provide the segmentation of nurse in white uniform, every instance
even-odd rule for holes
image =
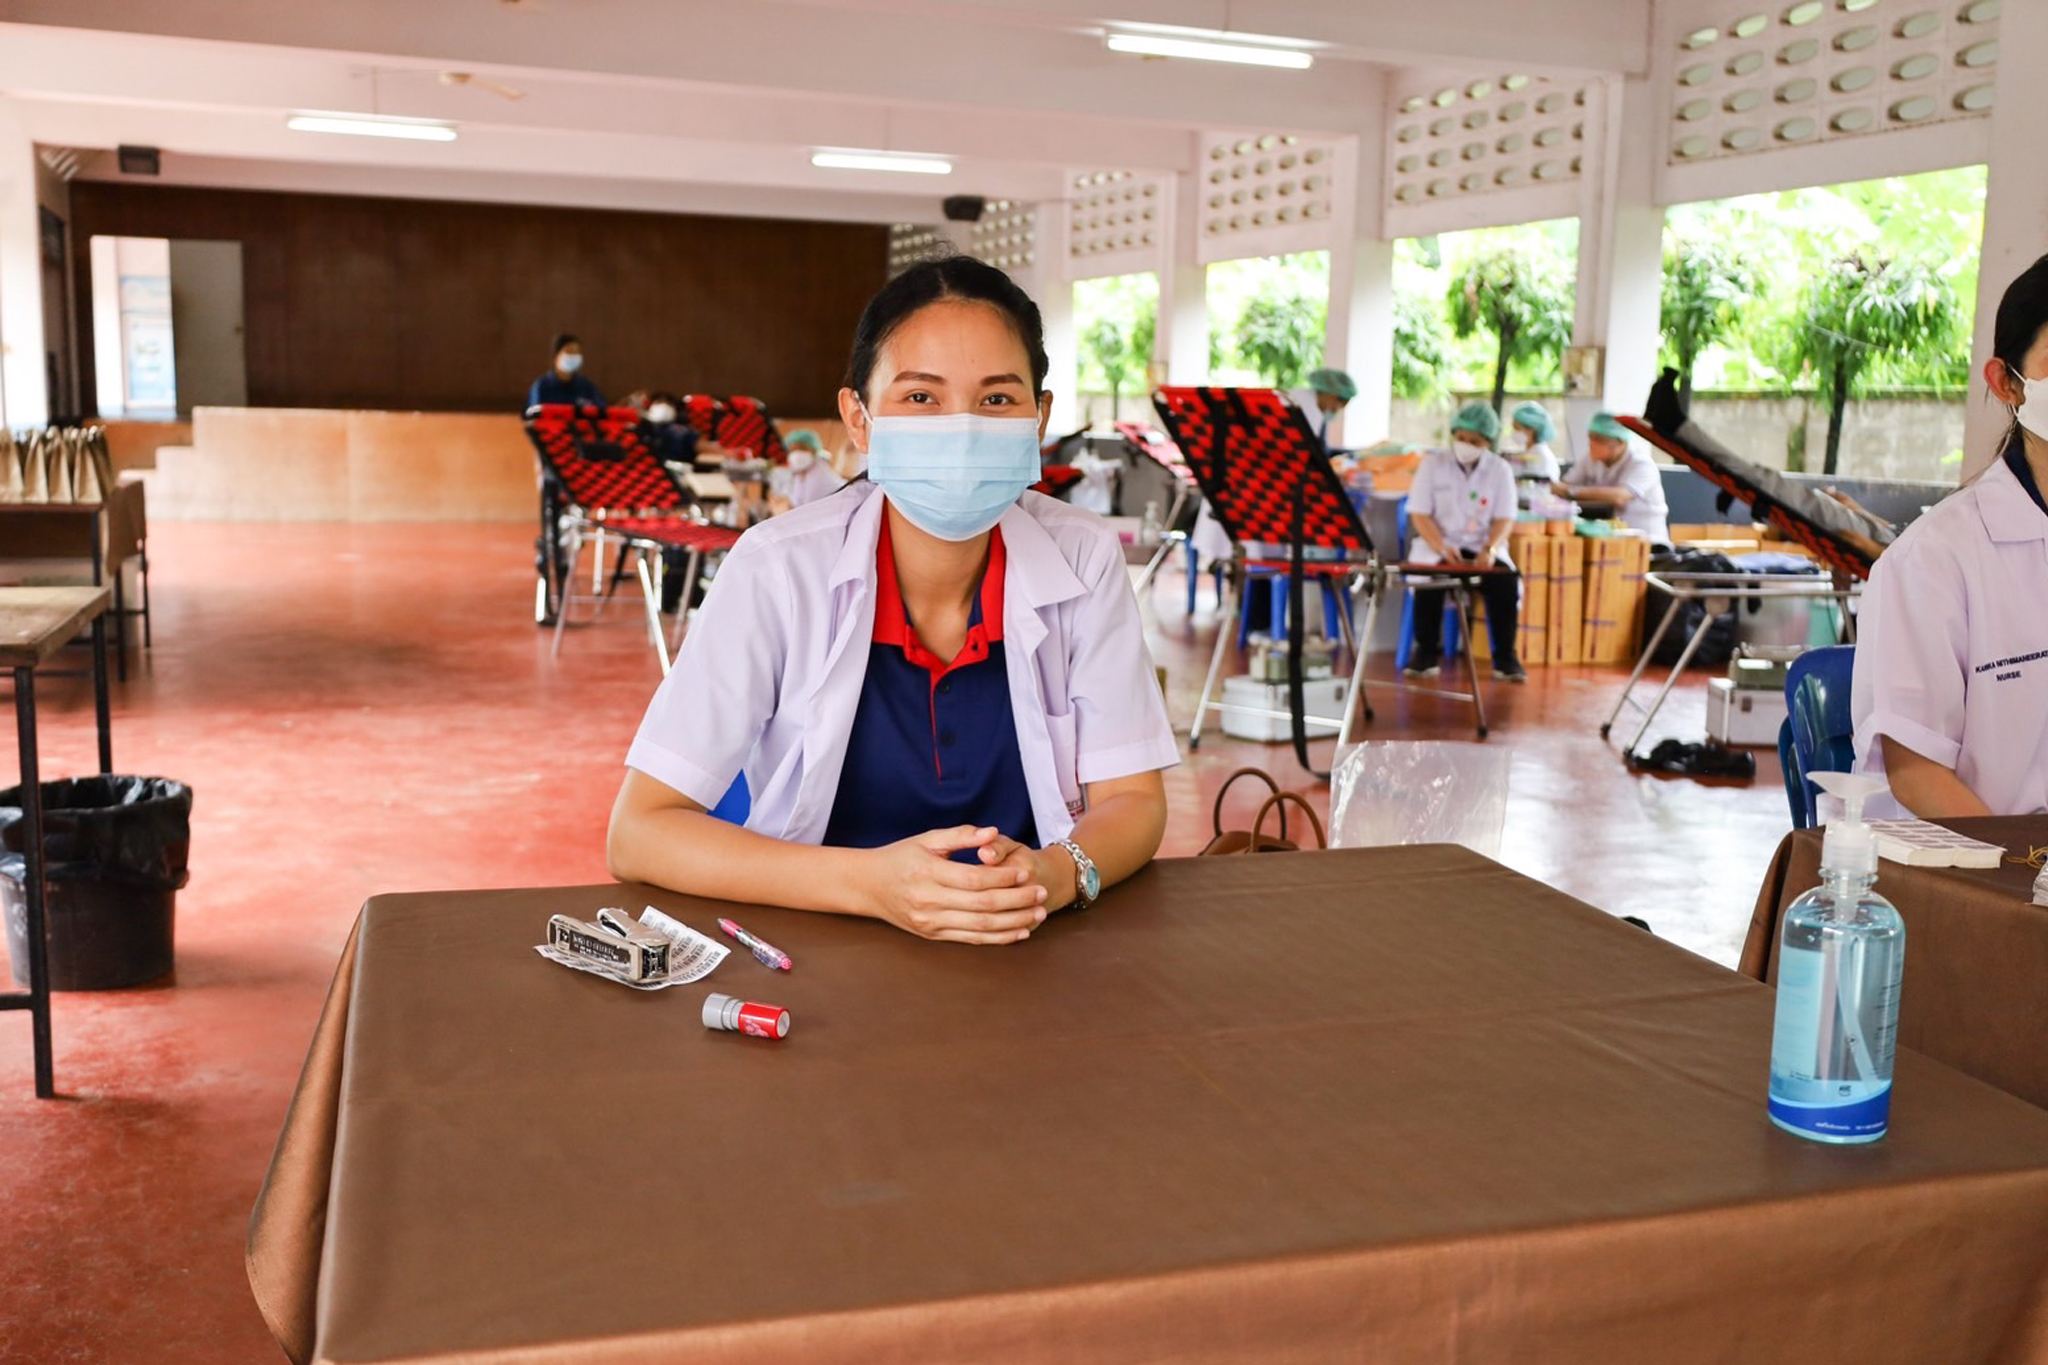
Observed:
[[[860,320],[839,412],[868,460],[868,480],[752,528],[729,555],[634,740],[608,834],[608,861],[615,876],[713,897],[878,918],[926,938],[1005,945],[1024,938],[1053,911],[1086,904],[1155,856],[1166,816],[1161,770],[1179,760],[1116,536],[1101,519],[1026,490],[1040,475],[1039,447],[1050,406],[1040,311],[1006,274],[962,255],[921,263],[890,281]],[[744,828],[707,815],[742,772],[753,800]]]
[[[1648,456],[1630,447],[1627,430],[1610,413],[1600,412],[1588,424],[1589,458],[1576,462],[1552,491],[1560,496],[1613,509],[1623,525],[1647,536],[1653,546],[1669,546],[1667,502],[1658,468]]]
[[[1885,775],[1898,802],[1920,818],[2031,813],[2048,808],[2048,540],[2048,324],[2048,256],[2042,257],[2009,287],[1996,314],[1992,356],[1983,371],[1992,395],[2015,414],[1998,459],[1968,485],[1920,517],[1879,558],[1862,601],[1852,698],[1858,768]]]
[[[1499,417],[1488,403],[1465,404],[1451,422],[1452,449],[1430,453],[1418,468],[1407,505],[1413,540],[1408,559],[1417,563],[1465,562],[1492,565],[1497,571],[1481,580],[1478,590],[1485,603],[1495,679],[1524,683],[1527,675],[1518,659],[1519,578],[1506,547],[1517,515],[1513,470],[1492,448],[1500,430]],[[1446,589],[1415,589],[1412,646],[1405,674],[1417,678],[1437,676]]]
[[[1556,439],[1552,420],[1543,405],[1532,400],[1521,403],[1511,412],[1510,419],[1517,442],[1512,449],[1503,443],[1502,454],[1514,472],[1518,482],[1550,483],[1562,478],[1561,467],[1551,443]],[[1522,505],[1527,506],[1526,489],[1523,494]]]
[[[847,481],[839,477],[823,456],[821,439],[809,428],[790,431],[784,438],[788,456],[788,482],[784,499],[786,506],[777,508],[778,511],[804,506],[844,487]]]

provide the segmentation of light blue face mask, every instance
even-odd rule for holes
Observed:
[[[916,527],[940,539],[952,542],[967,541],[992,529],[1006,508],[1042,476],[1038,423],[1027,418],[993,418],[972,414],[869,417],[867,475]]]

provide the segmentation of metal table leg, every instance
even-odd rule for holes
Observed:
[[[104,775],[112,773],[110,708],[107,672],[106,617],[104,613],[94,619],[92,629],[94,663],[93,668],[98,746],[99,770]]]
[[[1484,705],[1468,604],[1470,587],[1461,583],[1453,587],[1453,599],[1457,609],[1464,648],[1464,656],[1471,688],[1471,697],[1475,710],[1478,738],[1483,741],[1488,735],[1488,725]]]
[[[1634,753],[1650,727],[1655,716],[1683,673],[1713,622],[1714,613],[1710,611],[1703,614],[1701,621],[1689,638],[1679,658],[1645,714],[1641,725],[1623,752],[1625,758]]]
[[[47,958],[43,813],[36,736],[33,667],[21,666],[14,669],[15,701],[22,786],[25,870],[24,875],[29,987],[27,996],[11,995],[0,999],[0,1008],[26,1008],[31,1012],[35,1094],[41,1099],[55,1097],[51,1040],[49,967]],[[104,679],[104,647],[96,655]],[[102,738],[103,757],[107,742]]]
[[[1189,735],[1190,752],[1199,747],[1204,718],[1211,702],[1226,652],[1233,643],[1238,614],[1242,609],[1238,575],[1233,575],[1226,586],[1224,602],[1218,616],[1218,636]]]
[[[1354,654],[1352,676],[1342,724],[1337,735],[1336,753],[1340,756],[1351,739],[1354,715],[1362,710],[1364,722],[1370,723],[1374,717],[1367,696],[1366,667],[1369,644],[1375,624],[1379,600],[1378,584],[1369,576],[1365,581],[1366,607],[1363,624],[1352,631]]]
[[[1645,671],[1678,611],[1682,599],[1673,596],[1665,614],[1641,653],[1627,682],[1610,715],[1600,728],[1600,736],[1607,739],[1612,726],[1630,700],[1633,689]]]

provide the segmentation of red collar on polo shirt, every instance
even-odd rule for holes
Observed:
[[[896,573],[887,509],[881,519],[877,550],[877,599],[872,641],[876,643],[901,647],[907,660],[928,671],[934,684],[951,671],[987,660],[990,645],[1002,639],[1006,552],[999,528],[990,532],[988,556],[980,587],[980,619],[971,625],[961,650],[951,662],[941,660],[924,646],[909,622]]]

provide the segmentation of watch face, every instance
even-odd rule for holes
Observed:
[[[1100,878],[1098,869],[1090,862],[1084,866],[1081,877],[1083,894],[1087,900],[1092,901],[1097,898],[1100,886]]]

